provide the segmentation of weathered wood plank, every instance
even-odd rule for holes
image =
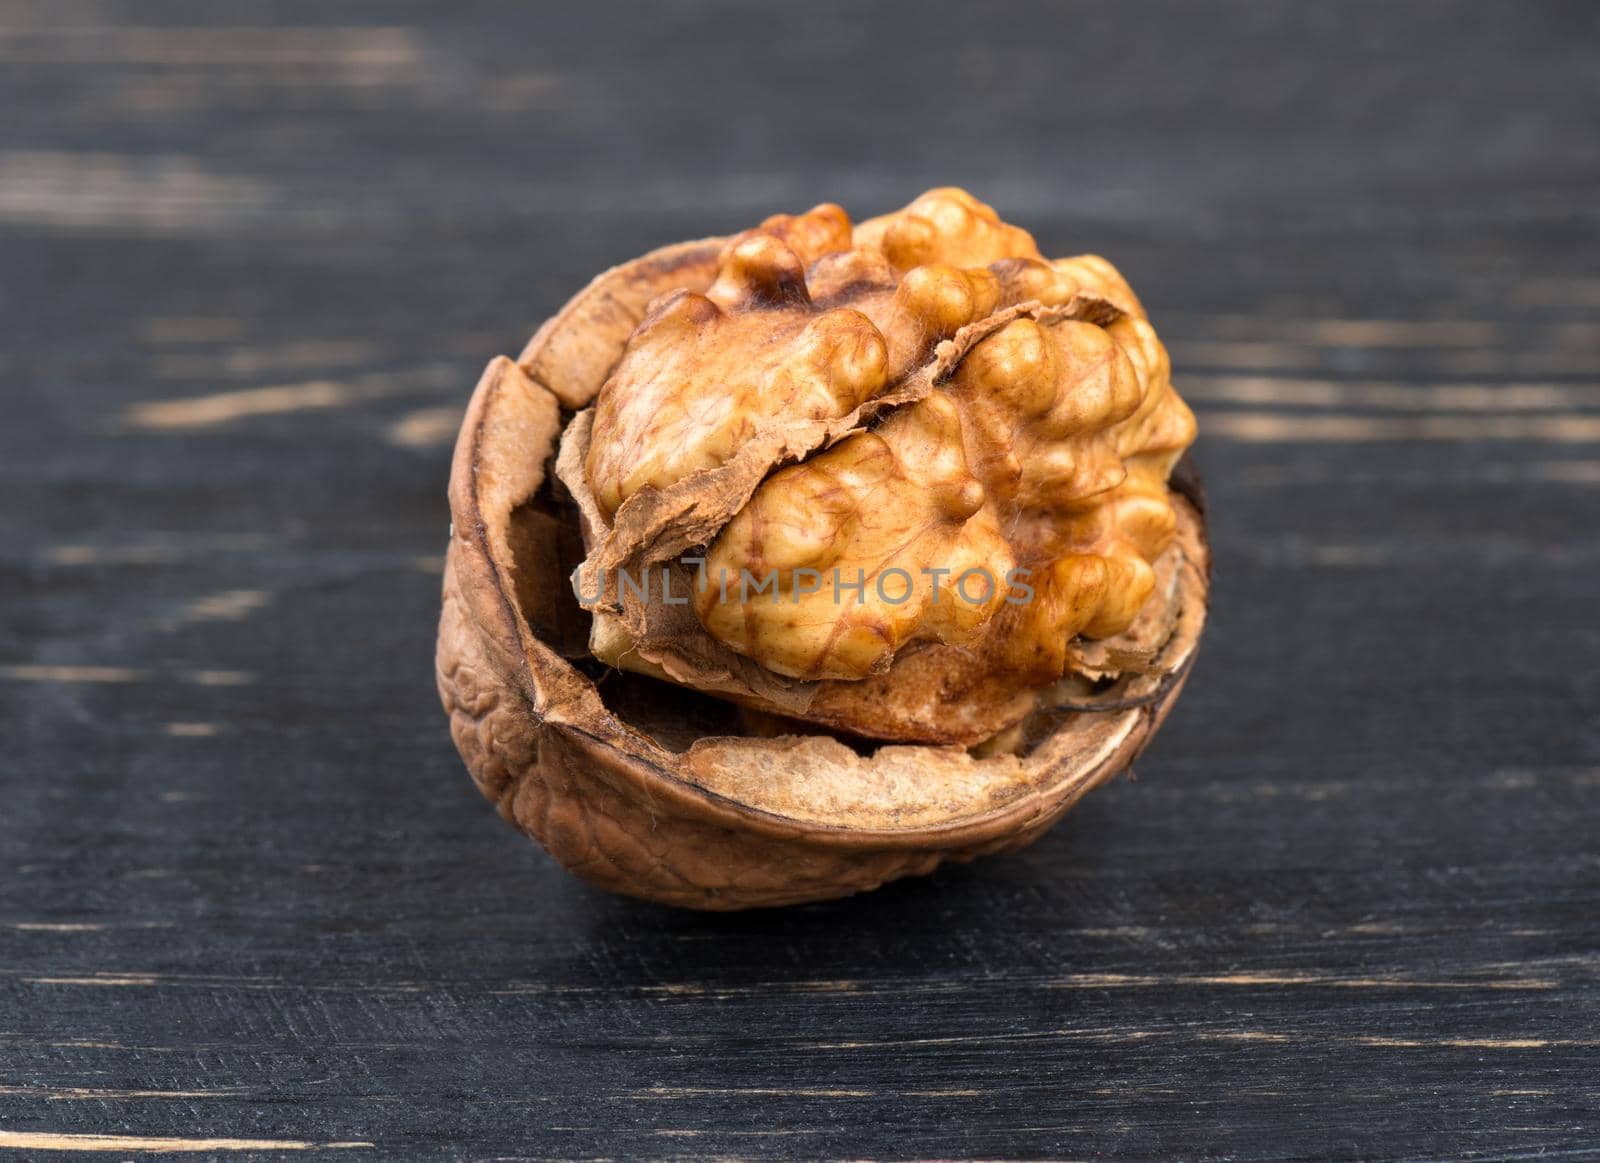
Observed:
[[[1391,1158],[1580,1154],[1600,1142],[1600,628],[1595,616],[1600,543],[1599,17],[1583,3],[993,5],[955,20],[924,6],[515,6],[289,3],[252,16],[196,0],[16,0],[0,11],[0,1077],[0,1147],[16,1151],[475,1158],[638,1155]],[[462,773],[432,694],[431,660],[452,423],[481,365],[525,336],[594,271],[668,240],[716,234],[827,198],[872,214],[947,181],[969,184],[1060,252],[1103,251],[1140,287],[1200,414],[1219,572],[1214,622],[1194,681],[1134,783],[1098,792],[1034,850],[847,902],[747,918],[685,915],[595,895],[494,819]]]

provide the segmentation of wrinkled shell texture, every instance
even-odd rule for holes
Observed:
[[[492,361],[472,399],[457,448],[437,675],[455,741],[483,793],[572,872],[611,890],[697,908],[738,908],[825,899],[1032,841],[1090,789],[1126,768],[1155,731],[1186,677],[1203,623],[1209,565],[1198,495],[1169,489],[1169,475],[1195,435],[1193,417],[1171,386],[1167,356],[1127,283],[1101,258],[1044,259],[1031,237],[961,190],[932,190],[901,211],[854,225],[839,206],[771,218],[739,236],[666,248],[600,276],[540,330],[518,361]],[[619,571],[648,582],[643,594],[616,583]],[[589,610],[575,602],[567,574],[574,569]]]

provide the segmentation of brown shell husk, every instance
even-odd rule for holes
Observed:
[[[1052,689],[1027,718],[978,748],[852,743],[824,734],[773,734],[793,725],[752,716],[711,695],[580,660],[591,627],[567,580],[585,554],[575,505],[552,485],[553,460],[566,415],[591,403],[650,299],[665,289],[709,286],[723,239],[666,247],[601,275],[540,330],[518,361],[496,358],[478,383],[457,441],[450,482],[452,518],[437,655],[438,685],[456,744],[479,787],[506,817],[576,875],[603,888],[664,903],[706,909],[737,909],[833,898],[934,869],[938,863],[1020,848],[1041,835],[1085,793],[1128,768],[1163,720],[1191,667],[1205,617],[1209,564],[1199,492],[1174,475],[1179,532],[1151,609],[1120,643],[1124,658],[1083,659],[1124,673],[1099,685],[1076,679]]]

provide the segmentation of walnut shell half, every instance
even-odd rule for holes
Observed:
[[[723,910],[797,903],[847,895],[951,861],[1018,849],[1039,837],[1085,793],[1128,768],[1158,728],[1189,673],[1204,621],[1210,567],[1199,490],[1183,464],[1171,479],[1178,531],[1161,565],[1156,595],[1130,631],[1080,653],[1077,672],[1121,674],[1095,685],[1082,677],[1061,683],[1022,721],[986,744],[972,748],[851,742],[824,733],[776,734],[805,727],[656,679],[600,666],[589,654],[590,618],[573,596],[568,576],[585,554],[571,498],[553,484],[553,459],[568,416],[592,402],[652,299],[668,289],[711,287],[725,238],[669,246],[600,275],[541,329],[518,360],[494,359],[476,387],[457,442],[450,481],[451,525],[436,662],[438,686],[457,746],[479,788],[508,819],[579,877],[608,890],[681,906]]]

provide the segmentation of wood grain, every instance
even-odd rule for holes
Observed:
[[[1436,1158],[1593,1155],[1600,1140],[1600,334],[1600,16],[1580,2],[995,4],[960,21],[915,4],[556,6],[11,0],[0,17],[0,1012],[0,1146],[26,1158],[80,1152],[431,1158],[657,1156]],[[1104,252],[1138,287],[1199,410],[1218,573],[1212,627],[1188,691],[1132,784],[1101,791],[1030,851],[837,904],[732,919],[670,912],[586,890],[491,815],[460,768],[431,687],[450,423],[489,356],[510,353],[593,272],[670,240],[720,234],[827,198],[875,214],[950,181],[968,185],[1059,253]]]

